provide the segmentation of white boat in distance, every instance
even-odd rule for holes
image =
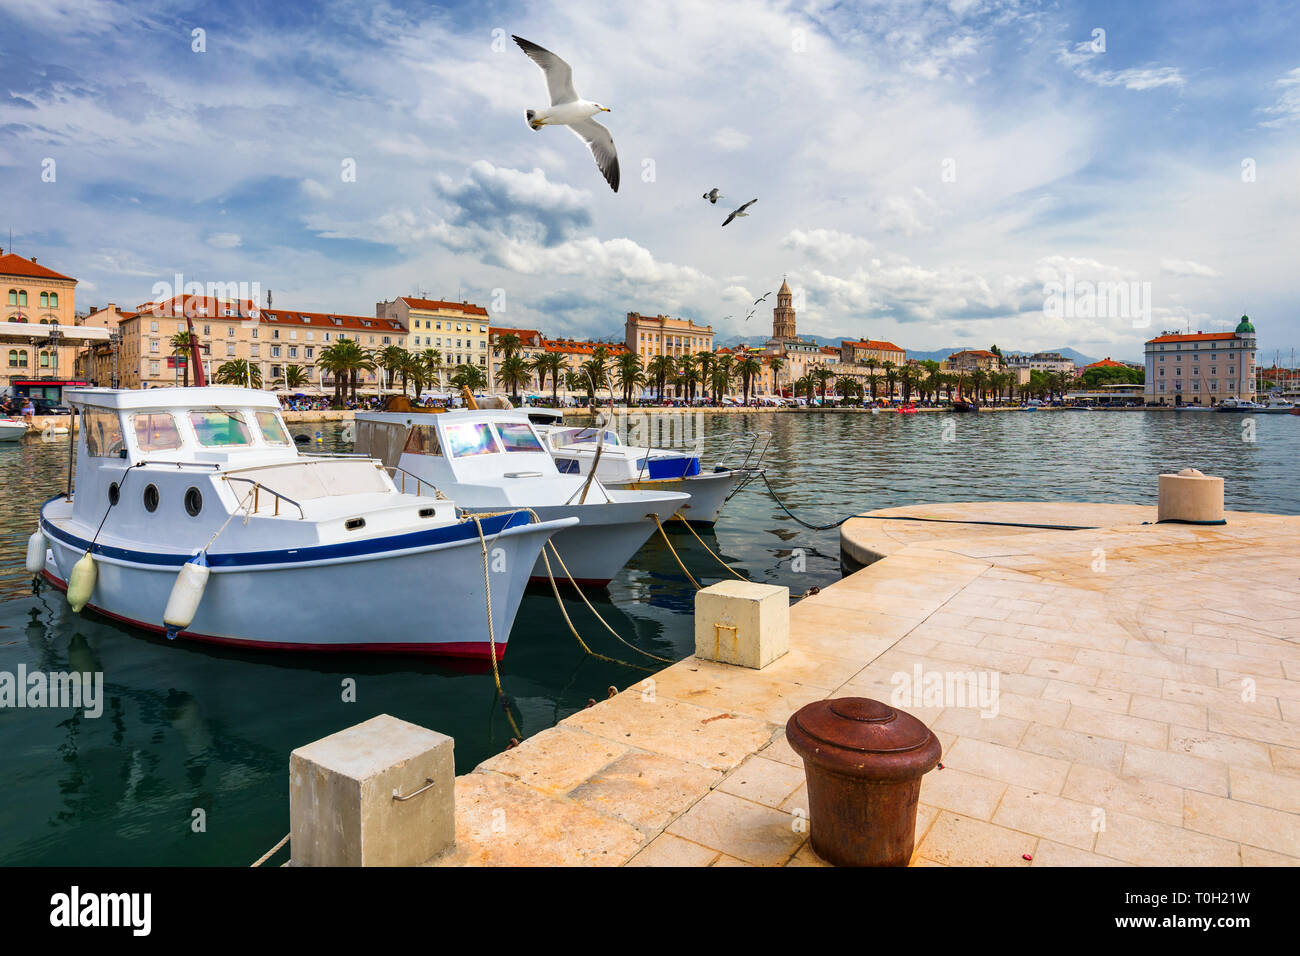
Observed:
[[[751,474],[757,466],[732,469],[717,467],[711,472],[702,471],[699,456],[682,450],[623,445],[617,433],[610,428],[569,426],[563,424],[563,413],[556,410],[530,407],[525,410],[541,435],[561,472],[587,476],[595,465],[597,478],[609,489],[646,490],[686,493],[691,501],[682,508],[682,514],[693,526],[710,527],[717,523],[722,507],[741,480]]]
[[[451,496],[463,511],[486,513],[528,507],[542,519],[577,519],[577,525],[558,532],[552,541],[570,575],[582,586],[605,587],[657,529],[654,519],[666,524],[675,512],[691,503],[687,495],[679,492],[607,489],[600,480],[560,472],[525,410],[460,409],[437,413],[424,411],[358,412],[356,416],[356,450],[398,467],[397,484],[417,493],[435,488]],[[548,582],[546,563],[539,558],[532,570],[533,582]],[[552,556],[551,571],[562,582],[565,573]]]
[[[1215,406],[1215,411],[1226,413],[1257,413],[1265,411],[1269,406],[1249,400],[1234,397],[1230,397],[1223,400],[1219,405]]]
[[[0,418],[0,441],[12,441],[20,439],[28,432],[28,426],[25,420],[18,418]]]
[[[28,568],[69,592],[69,602],[147,630],[243,647],[325,651],[396,652],[474,657],[503,656],[530,569],[548,537],[577,521],[533,522],[525,512],[506,514],[480,521],[489,553],[504,559],[488,562],[494,642],[489,637],[483,548],[476,523],[458,518],[451,500],[402,494],[379,462],[354,456],[300,456],[284,424],[273,393],[225,386],[141,390],[77,389],[64,393],[82,416],[77,445],[75,493],[53,497],[41,508],[40,529],[29,544]],[[178,627],[171,619],[182,575],[202,551],[208,569],[189,618]],[[89,552],[91,573],[75,568]]]

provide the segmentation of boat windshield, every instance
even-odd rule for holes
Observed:
[[[594,445],[601,439],[601,429],[589,428],[573,428],[557,430],[551,433],[551,442],[554,447],[562,447],[587,444]],[[610,430],[604,430],[604,443],[608,445],[619,445],[620,441],[616,433]]]
[[[234,447],[251,445],[252,439],[251,432],[240,411],[213,409],[197,409],[189,412],[189,418],[200,444],[206,447]]]
[[[452,457],[466,457],[498,453],[503,450],[498,439],[488,423],[463,423],[447,426],[446,431],[448,449]]]
[[[269,445],[291,445],[291,441],[278,414],[272,411],[256,411],[256,418],[264,439]]]
[[[509,452],[542,452],[544,449],[529,425],[523,423],[495,422],[494,424],[505,450]]]
[[[173,415],[165,412],[147,412],[131,415],[131,421],[137,445],[141,451],[147,452],[176,449],[182,446],[181,436]]]

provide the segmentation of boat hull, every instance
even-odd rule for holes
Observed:
[[[527,581],[527,573],[548,538],[565,523],[516,524],[495,532],[507,522],[500,520],[486,528],[494,640],[488,637],[482,549],[475,525],[455,526],[456,539],[357,554],[329,556],[326,548],[298,549],[309,560],[230,564],[230,555],[211,554],[208,584],[191,625],[175,637],[260,649],[441,655],[482,658],[503,656]],[[96,545],[97,580],[88,607],[104,615],[154,633],[165,633],[162,615],[177,574],[188,555],[132,551]],[[44,577],[63,590],[73,565],[84,555],[88,543],[43,517],[42,526],[50,541]]]
[[[0,441],[16,441],[22,438],[27,432],[28,428],[25,422],[8,420],[0,421]]]
[[[564,564],[563,569],[553,553],[549,554],[550,570],[558,583],[568,581],[564,568],[577,584],[587,587],[604,588],[658,529],[649,515],[654,513],[665,525],[683,502],[679,497],[626,495],[614,495],[627,499],[583,505],[580,509],[570,505],[533,506],[531,510],[544,522],[574,516],[578,518],[577,524],[557,532],[552,540]],[[549,584],[546,562],[539,553],[532,569],[530,584]]]
[[[678,510],[691,525],[698,527],[712,527],[717,523],[722,508],[742,477],[742,472],[737,469],[719,472],[707,473],[685,478],[634,481],[621,484],[605,482],[607,487],[633,490],[686,493],[691,496],[689,501]]]

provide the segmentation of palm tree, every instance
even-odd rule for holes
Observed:
[[[234,359],[225,362],[217,368],[214,377],[215,382],[220,384],[244,386],[251,381],[253,388],[262,388],[262,377],[260,367],[256,365],[251,365],[246,359]]]
[[[820,388],[822,399],[822,405],[825,406],[827,399],[827,385],[831,380],[835,378],[835,373],[829,366],[821,365],[812,370],[811,376]]]
[[[418,357],[423,369],[425,380],[432,384],[435,380],[440,383],[443,366],[443,358],[440,350],[433,348],[426,348]],[[419,396],[419,390],[417,386],[417,399]]]
[[[305,387],[310,381],[310,373],[306,367],[298,365],[285,365],[284,374],[272,384],[289,389],[295,389]],[[260,378],[260,372],[255,371],[254,378]]]
[[[692,354],[684,354],[677,359],[678,373],[678,383],[688,403],[693,403],[696,387],[700,380],[700,374],[697,357]]]
[[[183,387],[188,387],[189,381],[189,361],[193,353],[192,346],[197,340],[195,333],[186,330],[175,333],[170,339],[169,343],[172,349],[172,357],[183,359],[181,366],[183,373]]]
[[[588,385],[588,381],[586,377],[582,372],[575,370],[568,370],[563,373],[564,388],[572,394],[581,391]]]
[[[886,381],[886,396],[891,402],[894,394],[897,371],[897,368],[893,362],[889,360],[884,360],[881,364],[881,368],[884,373]]]
[[[494,335],[494,348],[501,350],[503,359],[509,358],[516,354],[522,347],[522,342],[519,336],[514,333],[508,333]]]
[[[773,380],[773,392],[779,395],[779,372],[784,368],[785,364],[784,360],[778,357],[772,357],[767,360],[768,367],[772,370]]]
[[[969,380],[975,403],[980,405],[982,395],[987,382],[987,373],[982,369],[977,367],[970,372]]]
[[[647,367],[647,376],[656,383],[659,401],[663,400],[666,380],[673,375],[675,363],[671,357],[666,355],[657,355],[652,357]]]
[[[733,365],[733,361],[731,355],[726,355],[716,362],[712,371],[710,384],[713,392],[713,399],[716,404],[720,404],[723,395],[730,389]]]
[[[359,373],[363,370],[373,370],[376,366],[370,355],[353,338],[341,338],[333,344],[322,349],[317,360],[318,365],[334,376],[335,388],[335,404],[340,407],[345,390],[350,391],[351,398],[355,401]]]
[[[596,391],[605,387],[608,383],[609,348],[604,345],[597,345],[593,350],[591,357],[582,363],[580,367],[586,374],[587,382],[588,402],[589,406],[594,406]]]
[[[709,351],[701,351],[696,355],[699,371],[699,380],[703,397],[707,402],[711,386],[712,374],[717,362],[717,356]]]
[[[544,352],[539,354],[533,359],[532,366],[539,377],[540,388],[544,389],[548,374],[552,380],[552,393],[553,405],[558,405],[558,390],[561,379],[565,371],[565,361],[563,355],[558,352]]]
[[[513,404],[519,405],[519,390],[521,386],[526,386],[531,380],[529,364],[522,356],[511,352],[504,357],[499,364],[496,375],[497,383],[510,392]]]
[[[902,392],[902,398],[904,403],[910,403],[912,391],[918,377],[917,369],[910,365],[903,365],[899,371],[899,381]]]
[[[797,399],[801,393],[806,394],[809,404],[812,403],[816,385],[812,375],[804,375],[795,381],[792,385],[793,396]]]
[[[845,402],[856,401],[857,397],[860,393],[861,387],[857,379],[847,375],[840,375],[835,382],[836,389]]]
[[[623,395],[625,404],[630,406],[632,402],[632,393],[643,381],[641,358],[635,352],[626,352],[619,355],[615,361],[615,371],[618,385]]]
[[[753,379],[761,373],[761,361],[753,355],[747,355],[735,364],[735,373],[740,376],[742,384],[743,403],[747,405],[750,395],[750,389]]]
[[[391,389],[396,375],[402,368],[409,353],[401,345],[388,345],[373,353],[373,359],[375,364],[386,373],[387,377],[386,387]],[[403,391],[405,392],[405,381]]]
[[[451,376],[450,381],[455,388],[468,388],[471,392],[487,388],[488,384],[487,374],[480,366],[472,364],[463,364],[457,366]]]
[[[873,357],[869,357],[864,364],[865,364],[868,370],[868,379],[870,387],[871,399],[874,404],[877,398],[877,382],[878,378],[876,370],[879,368],[879,361]]]

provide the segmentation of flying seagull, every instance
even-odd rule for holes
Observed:
[[[545,125],[566,125],[589,147],[602,174],[613,190],[618,191],[620,176],[618,161],[612,137],[608,130],[592,118],[598,113],[612,111],[597,103],[579,98],[573,86],[571,67],[555,54],[523,38],[512,35],[513,39],[530,59],[540,67],[545,77],[550,98],[550,109],[530,109],[525,112],[530,127],[536,131]]]
[[[765,294],[760,298],[755,300],[754,303],[756,305],[764,301],[768,297],[773,293],[770,292]]]
[[[702,198],[709,200],[711,204],[715,204],[719,198],[724,198],[723,193],[722,195],[716,186],[702,196]]]
[[[732,212],[722,224],[724,227],[737,217],[747,217],[749,214],[745,210],[757,202],[757,197],[741,206]]]
[[[755,314],[756,310],[751,310],[751,312],[747,314],[746,318],[746,322],[747,321]]]

